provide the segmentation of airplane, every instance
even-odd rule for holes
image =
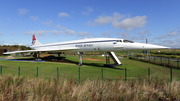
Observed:
[[[139,43],[124,39],[112,38],[86,38],[84,39],[71,41],[54,43],[46,44],[41,44],[37,39],[35,35],[33,35],[32,40],[32,45],[30,46],[32,50],[28,50],[18,51],[6,52],[2,54],[6,54],[23,53],[36,53],[37,55],[37,59],[39,59],[39,54],[42,52],[57,52],[59,57],[60,52],[78,52],[79,58],[79,66],[82,66],[82,58],[83,52],[107,52],[107,53],[112,59],[115,63],[113,65],[117,66],[118,65],[122,65],[122,64],[114,52],[120,51],[123,50],[144,50],[163,49],[168,49],[169,47],[162,46],[156,45],[151,44]]]

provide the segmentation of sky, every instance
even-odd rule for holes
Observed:
[[[32,35],[35,34],[39,42],[43,44],[58,42],[68,41],[86,38],[118,38],[132,40],[132,41],[145,43],[148,38],[148,43],[153,44],[167,46],[173,48],[179,48],[180,46],[180,6],[180,0],[0,0],[0,45],[23,45],[30,46],[32,42]]]

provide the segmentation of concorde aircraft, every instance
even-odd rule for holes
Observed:
[[[116,51],[125,50],[145,50],[162,49],[167,49],[170,47],[166,47],[157,45],[140,43],[135,42],[123,39],[113,38],[89,38],[78,40],[63,42],[54,43],[46,44],[41,44],[37,39],[35,35],[34,34],[32,40],[32,45],[30,46],[33,50],[14,51],[10,52],[5,52],[4,54],[22,53],[29,53],[29,52],[33,53],[37,53],[37,58],[39,58],[39,54],[42,52],[78,52],[79,58],[79,64],[81,67],[82,63],[82,56],[83,52],[107,52],[108,54],[112,59],[115,62],[114,65],[122,65],[118,58],[117,57],[114,52]]]

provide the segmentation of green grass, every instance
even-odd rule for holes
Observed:
[[[18,75],[18,68],[20,65],[20,75],[23,76],[28,77],[28,76],[32,77],[36,77],[36,70],[38,66],[38,76],[41,77],[47,78],[56,77],[57,75],[57,66],[59,69],[59,76],[67,78],[71,78],[78,79],[79,77],[79,68],[78,64],[79,58],[76,56],[66,56],[67,62],[28,62],[12,61],[0,60],[0,66],[2,66],[3,67],[2,72],[3,75],[14,75],[12,76]],[[150,67],[151,71],[151,77],[157,77],[161,78],[165,77],[166,78],[170,78],[170,69],[166,67],[156,65],[135,60],[125,59],[120,59],[120,61],[124,64],[123,66],[119,66],[112,68],[103,67],[103,75],[104,79],[124,79],[125,72],[125,68],[127,68],[127,73],[128,79],[130,79],[138,77],[147,77],[148,75],[148,67]],[[105,65],[105,56],[104,59],[103,59],[99,57],[99,61],[92,61],[84,59],[86,58],[90,58],[88,57],[82,57],[84,58],[83,63],[84,65],[80,67],[80,70],[81,80],[89,78],[92,79],[101,79],[102,77],[102,67],[104,63]],[[180,78],[180,70],[178,69],[173,69],[173,78],[179,80]],[[111,63],[113,63],[112,60]]]

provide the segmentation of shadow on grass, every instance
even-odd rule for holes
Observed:
[[[79,63],[79,62],[71,60],[69,60],[64,57],[58,57],[60,58],[56,57],[45,57],[43,58],[39,58],[43,61],[55,62],[62,63],[70,63],[78,65]],[[114,69],[121,70],[125,70],[121,68],[117,68],[117,66],[111,67],[103,67],[104,64],[102,63],[91,63],[83,62],[83,65],[91,66],[101,68],[101,67],[105,68]],[[13,59],[9,59],[7,60],[20,61],[37,61],[35,59],[37,58],[31,57],[29,58],[23,58]]]

